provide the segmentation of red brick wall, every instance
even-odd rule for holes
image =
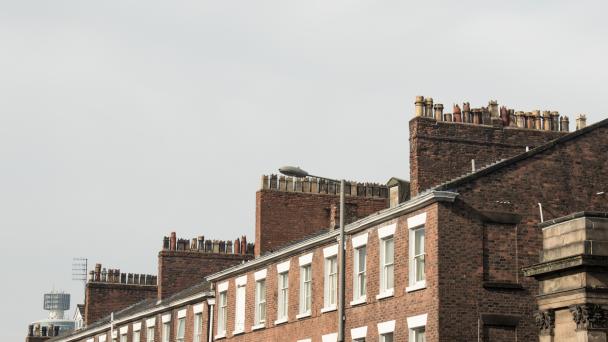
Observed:
[[[201,282],[205,276],[214,273],[252,258],[252,255],[216,253],[209,253],[194,251],[163,250],[159,252],[158,263],[158,299],[166,298],[178,292]]]
[[[487,164],[525,152],[526,146],[533,148],[563,135],[565,133],[527,129],[495,127],[460,123],[438,122],[430,118],[416,117],[410,121],[410,168],[411,196],[471,171],[471,159],[475,159],[476,169],[480,168]]]
[[[322,229],[329,229],[331,220],[330,214],[332,206],[339,205],[339,196],[329,194],[286,192],[274,190],[261,190],[256,193],[256,232],[255,255],[258,256],[266,252],[276,250],[281,247],[310,235]],[[350,208],[351,216],[346,216],[346,222],[351,222],[375,212],[388,207],[388,198],[372,197],[346,196],[347,209]]]
[[[517,242],[517,228],[512,224],[497,224],[487,223],[483,225],[483,255],[484,281],[499,283],[516,283],[517,272],[516,258],[513,249]]]
[[[396,320],[394,340],[404,342],[408,340],[407,317],[428,313],[427,326],[427,341],[438,341],[438,312],[437,263],[438,259],[437,232],[437,205],[432,205],[426,208],[391,221],[378,225],[379,228],[392,223],[398,224],[395,233],[395,281],[394,296],[382,299],[375,299],[379,292],[379,238],[375,228],[370,229],[367,244],[367,299],[366,303],[354,306],[349,305],[353,298],[353,249],[349,239],[347,243],[346,298],[346,322],[345,341],[351,341],[351,329],[367,325],[367,341],[378,341],[377,324],[385,321]],[[254,308],[255,282],[253,273],[259,269],[247,273],[245,334],[233,335],[235,316],[235,279],[245,273],[218,282],[229,281],[228,298],[227,341],[294,341],[311,337],[313,341],[321,341],[321,335],[338,332],[337,311],[321,313],[324,303],[323,283],[324,277],[324,263],[323,248],[336,243],[332,242],[290,257],[288,323],[276,325],[278,292],[276,264],[287,260],[281,260],[262,268],[267,269],[266,287],[267,312],[266,327],[260,330],[252,331],[255,310]],[[413,216],[423,211],[427,212],[426,231],[426,272],[427,288],[418,291],[406,293],[408,282],[408,238],[407,217]],[[299,286],[300,270],[298,257],[313,251],[312,274],[312,285],[313,289],[311,318],[296,319],[299,309]],[[217,321],[215,321],[214,334],[217,334]]]
[[[111,312],[115,312],[148,298],[155,298],[157,293],[157,287],[153,285],[141,285],[114,283],[89,282],[86,287],[85,296],[85,309],[84,318],[85,324],[90,324],[106,316],[110,315]]]
[[[185,321],[186,325],[185,334],[185,342],[193,342],[194,326],[194,306],[201,303],[192,303],[171,308],[161,313],[153,315],[145,316],[141,318],[121,324],[116,324],[115,329],[119,338],[120,329],[126,326],[128,327],[127,342],[133,342],[133,324],[141,323],[140,338],[140,342],[146,342],[147,334],[146,320],[155,316],[154,332],[155,330],[154,342],[162,342],[162,317],[168,313],[172,314],[171,325],[170,341],[175,341],[177,336],[178,318],[178,311],[186,308],[186,314]],[[208,342],[208,324],[207,320],[208,314],[208,309],[206,301],[204,301],[202,315],[203,315],[202,326],[202,331],[201,342]],[[98,333],[94,335],[96,341],[98,341],[98,337],[105,334],[107,338],[106,342],[111,342],[110,333],[109,328],[107,331]],[[85,342],[93,336],[88,336],[77,341],[79,342]]]
[[[548,220],[582,210],[608,211],[608,202],[605,196],[596,194],[608,188],[608,127],[601,127],[575,139],[558,145],[542,153],[503,168],[476,180],[454,186],[459,195],[453,205],[441,204],[439,210],[439,300],[441,341],[462,341],[477,340],[479,317],[483,314],[512,315],[521,317],[516,331],[518,341],[533,341],[539,338],[532,314],[537,309],[535,296],[538,292],[536,280],[523,277],[521,268],[538,262],[542,243],[538,203],[543,203],[544,219]],[[504,269],[497,268],[496,264],[501,257],[508,264],[515,264],[515,281],[522,289],[483,287],[484,277],[489,271],[498,279],[510,275]],[[481,211],[516,213],[521,216],[521,221],[513,230],[507,226],[502,228],[481,222],[475,214]],[[499,336],[511,334],[504,329],[482,328],[481,333]],[[484,251],[488,252],[489,247],[494,252],[494,265],[484,265]]]

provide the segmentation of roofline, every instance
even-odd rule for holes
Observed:
[[[430,189],[434,190],[446,191],[455,187],[476,179],[515,163],[546,151],[557,145],[574,139],[598,128],[608,125],[608,119],[605,119],[579,130],[574,131],[570,133],[550,141],[533,149],[510,158],[504,159],[472,173],[466,174],[449,181],[442,183]]]
[[[177,301],[154,307],[147,310],[135,313],[124,318],[118,319],[113,322],[114,326],[124,323],[155,314],[157,314],[167,309],[186,304],[190,302],[215,296],[215,292],[211,291],[205,291],[187,297]],[[106,323],[98,327],[89,330],[85,327],[82,332],[73,335],[60,337],[50,340],[54,342],[71,341],[96,335],[110,329],[110,323]]]
[[[432,190],[421,194],[414,198],[400,204],[392,208],[388,208],[377,212],[345,226],[345,232],[351,234],[418,209],[434,202],[453,202],[458,194],[456,192]],[[233,274],[247,270],[251,270],[271,262],[308,249],[319,244],[330,241],[339,235],[339,230],[336,229],[300,242],[289,245],[282,249],[238,265],[207,276],[205,280],[212,282],[223,279]]]

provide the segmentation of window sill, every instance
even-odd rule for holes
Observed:
[[[311,312],[308,312],[304,313],[296,315],[296,319],[301,319],[306,318],[311,316]]]
[[[336,311],[337,309],[335,305],[331,305],[333,306],[323,308],[321,309],[321,313],[332,312],[332,311]]]
[[[236,330],[232,332],[232,334],[233,336],[242,334],[246,331],[242,330]]]
[[[283,319],[276,320],[274,321],[274,325],[279,325],[285,323],[287,323],[288,319],[286,318],[281,318]]]
[[[412,292],[424,289],[426,288],[426,281],[422,281],[411,285],[413,286],[406,287],[406,292]]]
[[[376,299],[379,300],[386,298],[393,297],[394,295],[394,289],[389,289],[391,290],[385,290],[385,291],[381,293],[376,296]]]
[[[219,340],[224,339],[226,338],[226,334],[227,333],[223,332],[222,333],[215,335],[214,340]]]
[[[366,296],[363,296],[358,299],[354,300],[350,302],[350,306],[354,306],[359,305],[366,303]]]
[[[252,326],[251,329],[252,331],[259,330],[265,328],[265,324],[264,323],[260,323],[260,324]]]

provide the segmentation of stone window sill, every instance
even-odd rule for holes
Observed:
[[[386,298],[393,297],[394,295],[394,289],[388,289],[390,290],[385,290],[385,291],[381,293],[376,296],[376,299],[379,300]]]
[[[321,309],[321,313],[332,312],[332,311],[336,311],[337,309],[335,305],[331,305],[333,306],[326,307]]]
[[[226,337],[226,336],[225,332],[222,332],[222,333],[215,335],[214,340],[218,340],[225,339]]]
[[[406,293],[412,292],[424,289],[426,288],[426,281],[422,281],[411,285],[413,286],[406,287]]]
[[[233,337],[234,336],[242,334],[246,331],[243,330],[236,330],[232,332]]]
[[[366,296],[363,296],[359,298],[350,302],[350,307],[360,305],[366,303]]]
[[[260,323],[260,324],[252,326],[251,329],[253,331],[265,328],[265,324],[264,323]]]
[[[277,325],[283,324],[288,322],[288,319],[287,318],[284,318],[274,321],[274,324]]]
[[[301,319],[306,318],[311,316],[311,312],[308,312],[304,313],[296,315],[296,319]]]

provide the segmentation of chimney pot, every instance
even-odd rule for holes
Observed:
[[[488,109],[492,118],[499,118],[499,113],[498,102],[495,100],[490,100],[488,104]]]
[[[455,122],[463,122],[463,119],[461,110],[458,104],[454,104],[453,107],[453,113],[454,114],[450,115],[450,120],[445,119],[447,120],[444,121],[451,121],[453,120]],[[446,116],[447,118],[447,113]]]
[[[176,234],[175,232],[171,232],[170,237],[170,250],[176,250],[176,242],[177,244]]]
[[[415,101],[415,113],[416,117],[418,117],[423,116],[424,108],[424,97],[422,96],[416,96]]]
[[[586,127],[586,115],[584,114],[579,114],[576,119],[576,130],[578,130],[582,129]],[[563,132],[563,129],[562,130]]]
[[[443,104],[439,104],[439,103],[434,105],[435,113],[435,119],[438,121],[442,121],[443,117]]]

